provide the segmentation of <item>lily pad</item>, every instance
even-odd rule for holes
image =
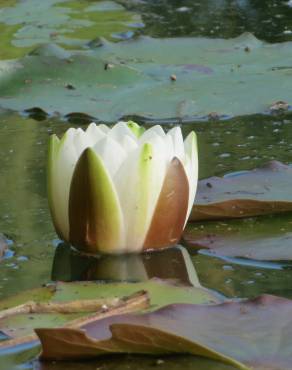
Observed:
[[[37,302],[65,302],[77,300],[116,298],[123,298],[141,290],[145,290],[149,293],[151,304],[150,310],[152,310],[165,305],[175,303],[184,303],[207,304],[218,302],[220,298],[210,291],[201,287],[198,282],[198,287],[182,287],[156,280],[140,283],[130,283],[100,284],[93,282],[57,283],[54,287],[37,289],[25,292],[0,302],[0,307],[4,309],[21,304],[33,299]],[[34,328],[39,327],[58,327],[74,319],[87,314],[83,313],[71,314],[54,313],[46,314],[42,313],[32,314],[21,314],[3,318],[0,321],[0,331],[12,338],[18,338],[27,335],[32,334]]]
[[[29,301],[42,302],[46,302],[50,300],[54,294],[55,292],[55,285],[45,287],[37,288],[21,292],[17,294],[4,299],[0,300],[0,310],[2,310],[10,308],[14,306],[20,305],[24,303]]]
[[[292,167],[276,161],[272,161],[260,168],[249,171],[244,171],[232,173],[222,177],[213,177],[199,181],[195,203],[190,217],[190,221],[220,219],[237,218],[292,211],[292,194],[290,185],[292,182]]]
[[[151,354],[188,353],[211,358],[234,365],[242,369],[246,369],[250,366],[254,369],[275,369],[292,370],[291,358],[292,354],[291,341],[292,325],[291,321],[292,307],[292,300],[267,295],[263,295],[253,300],[240,302],[229,302],[218,305],[203,306],[197,305],[171,305],[149,314],[114,316],[85,325],[82,330],[58,329],[37,329],[43,348],[42,358],[49,359],[68,359],[89,358],[104,354],[125,352]]]
[[[52,300],[59,302],[74,300],[77,296],[80,299],[89,299],[93,297],[98,298],[124,297],[141,290],[145,290],[149,293],[151,305],[151,310],[168,304],[177,303],[209,304],[211,303],[218,302],[219,298],[216,294],[209,291],[200,286],[194,287],[183,287],[164,282],[158,279],[154,279],[149,281],[140,283],[122,283],[100,284],[93,282],[80,282],[66,283],[58,282],[56,286],[56,292]]]
[[[292,234],[291,230],[292,220],[292,215],[281,215],[283,216],[264,217],[242,220],[232,220],[224,222],[209,222],[202,224],[189,224],[186,229],[183,237],[185,245],[197,249],[204,254],[208,249],[208,254],[217,256],[240,257],[257,260],[267,261],[277,260],[279,261],[292,260]]]
[[[99,37],[105,37],[111,40],[119,40],[119,35],[128,32],[132,32],[143,25],[140,16],[131,12],[125,10],[123,6],[118,4],[113,1],[92,1],[48,0],[44,1],[32,0],[25,0],[23,1],[13,1],[9,3],[5,2],[0,4],[0,30],[2,35],[0,43],[1,48],[0,55],[0,59],[9,59],[23,55],[37,46],[44,43],[52,42],[74,49],[86,46],[88,42]]]
[[[55,362],[42,361],[34,363],[34,370],[64,370],[68,369],[73,370],[96,370],[101,368],[104,370],[135,370],[139,367],[139,370],[151,370],[157,366],[160,370],[192,370],[196,369],[201,370],[234,370],[235,367],[212,360],[200,357],[184,355],[176,356],[177,355],[154,358],[150,356],[128,356],[113,356],[109,359],[105,358],[88,361],[77,361]]]
[[[292,46],[292,42],[269,44],[260,41],[250,34],[245,34],[237,38],[228,40],[220,39],[188,38],[154,39],[145,37],[119,43],[104,42],[91,50],[72,53],[64,60],[59,53],[50,52],[45,48],[16,61],[5,61],[0,63],[1,76],[0,81],[0,105],[15,110],[22,110],[37,107],[49,113],[58,112],[62,115],[80,112],[104,121],[113,122],[126,115],[135,115],[153,119],[173,119],[180,122],[205,116],[214,111],[218,117],[268,112],[271,105],[280,100],[291,104],[292,98],[291,80],[289,63]],[[69,85],[75,89],[65,88]]]

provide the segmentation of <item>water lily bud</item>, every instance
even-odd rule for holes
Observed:
[[[198,161],[196,136],[194,132],[190,133],[184,143],[180,127],[176,127],[165,133],[160,125],[145,130],[134,122],[119,122],[112,128],[102,125],[90,124],[86,130],[70,128],[60,140],[55,134],[50,139],[48,165],[48,191],[50,208],[55,228],[60,238],[81,250],[91,253],[128,253],[168,247],[175,244],[179,241],[192,207],[196,191],[198,176]]]

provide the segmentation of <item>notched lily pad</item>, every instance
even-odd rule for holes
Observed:
[[[243,171],[229,174],[222,177],[213,177],[199,181],[195,203],[190,218],[191,221],[220,219],[237,218],[292,211],[292,193],[291,189],[292,177],[292,167],[276,161],[272,161],[260,168],[249,171]]]
[[[183,236],[184,242],[187,246],[201,250],[202,254],[206,248],[212,255],[220,256],[240,257],[258,260],[277,260],[279,261],[292,260],[292,234],[291,230],[292,224],[292,217],[289,215],[273,216],[269,216],[243,220],[233,220],[221,222],[209,222],[202,224],[189,224],[185,230]]]
[[[292,329],[291,317],[292,313],[292,300],[267,295],[263,295],[253,300],[238,302],[230,302],[217,305],[204,306],[196,305],[171,305],[149,314],[114,316],[87,324],[81,330],[59,329],[37,329],[43,348],[42,359],[67,359],[90,358],[111,353],[131,353],[154,354],[188,353],[211,358],[234,365],[239,368],[246,369],[250,366],[254,369],[275,369],[288,370],[292,369],[291,359],[292,353],[291,343]]]
[[[60,51],[54,55],[43,55],[37,52],[16,61],[0,62],[0,69],[9,69],[9,73],[2,74],[0,81],[0,104],[4,107],[21,110],[38,107],[50,114],[56,112],[65,115],[76,112],[85,113],[102,121],[113,122],[124,116],[135,115],[153,120],[158,119],[165,120],[188,121],[216,114],[216,118],[257,113],[270,113],[270,106],[277,101],[286,101],[288,109],[292,101],[290,68],[286,67],[291,55],[292,42],[277,44],[269,44],[259,41],[249,33],[234,39],[184,38],[156,39],[143,37],[118,43],[104,41],[96,48],[71,53],[65,62]],[[63,89],[68,83],[75,87],[75,90]],[[104,69],[105,64],[114,65],[112,69]],[[252,52],[244,52],[247,45]],[[24,80],[31,80],[30,84],[25,84]]]

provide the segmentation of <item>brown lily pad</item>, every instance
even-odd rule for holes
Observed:
[[[42,359],[67,359],[90,358],[100,355],[116,353],[131,353],[154,354],[187,353],[207,357],[231,364],[244,370],[250,367],[254,369],[292,370],[291,360],[292,354],[291,340],[292,334],[292,301],[287,299],[268,295],[263,295],[253,300],[238,302],[231,302],[215,305],[205,306],[180,304],[167,306],[149,314],[112,316],[83,326],[82,330],[60,329],[37,329],[43,348]]]
[[[281,163],[277,161],[271,161],[262,167],[248,171],[243,171],[229,174],[222,177],[213,177],[199,181],[198,190],[195,202],[190,218],[191,221],[220,219],[231,218],[237,218],[284,212],[292,211],[292,193],[291,189],[292,177],[292,167]]]
[[[184,243],[188,246],[200,250],[208,249],[211,254],[217,256],[240,257],[256,260],[267,261],[281,261],[292,260],[292,234],[291,230],[292,222],[292,218],[290,214],[283,215],[259,217],[242,220],[215,221],[198,224],[189,224],[185,230],[183,236]]]

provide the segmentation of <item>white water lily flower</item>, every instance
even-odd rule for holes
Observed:
[[[78,249],[92,253],[120,253],[137,252],[166,247],[176,244],[180,238],[193,204],[198,180],[198,161],[196,135],[191,131],[184,143],[180,127],[175,127],[166,134],[160,126],[154,126],[146,130],[131,121],[127,122],[119,122],[112,128],[102,125],[90,124],[86,130],[69,128],[61,140],[55,135],[51,135],[49,150],[48,181],[49,203],[55,228],[61,239],[70,243]]]

